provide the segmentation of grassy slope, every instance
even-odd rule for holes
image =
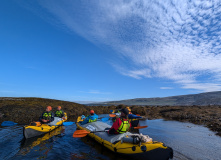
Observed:
[[[114,106],[87,106],[71,102],[50,99],[36,98],[0,98],[0,122],[10,120],[22,124],[28,124],[32,121],[37,121],[39,117],[48,105],[52,106],[55,112],[56,107],[60,105],[64,111],[68,114],[68,121],[75,121],[78,116],[83,114],[86,115],[88,114],[90,109],[94,109],[97,114],[109,114],[111,109],[122,108],[126,107],[124,105]],[[205,125],[212,130],[217,132],[221,137],[221,106],[168,106],[152,107],[148,106],[142,107],[133,105],[135,106],[131,106],[131,109],[134,114],[139,114],[148,117],[148,119],[154,119],[161,118],[170,120],[185,121],[192,122],[192,123]]]
[[[57,107],[58,106],[62,106],[62,109],[67,113],[68,117],[69,120],[74,121],[76,120],[77,116],[82,115],[82,114],[86,115],[88,114],[90,109],[94,109],[96,113],[100,114],[103,113],[109,113],[109,111],[108,107],[91,107],[79,104],[72,102],[56,100],[52,99],[36,98],[15,98],[1,97],[0,100],[0,122],[9,120],[12,121],[23,124],[27,124],[31,122],[32,121],[37,121],[42,113],[45,109],[49,105],[53,107],[53,111],[55,111]]]

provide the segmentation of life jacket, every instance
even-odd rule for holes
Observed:
[[[55,114],[55,117],[59,117],[62,118],[63,112],[62,110],[59,111],[58,109]]]
[[[117,132],[121,134],[122,133],[124,133],[128,131],[130,127],[130,124],[128,120],[127,119],[123,120],[121,117],[121,120],[122,122],[120,126],[117,130]]]
[[[43,119],[48,120],[52,117],[52,112],[51,111],[49,112],[44,112],[43,117]]]
[[[94,122],[98,120],[96,119],[94,120],[90,119],[89,118],[89,123],[92,122]]]
[[[89,118],[88,122],[91,123],[89,122],[93,122],[97,121],[96,115],[90,115]]]

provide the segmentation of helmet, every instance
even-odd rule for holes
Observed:
[[[61,109],[61,106],[58,106],[59,109]]]
[[[122,110],[120,111],[126,115],[130,114],[129,113],[128,109],[126,108],[122,109],[120,109]]]
[[[51,106],[47,106],[47,108],[50,112],[52,109],[52,107]]]
[[[130,113],[131,111],[130,107],[125,107],[127,108]]]
[[[94,114],[94,110],[90,110],[90,114]]]

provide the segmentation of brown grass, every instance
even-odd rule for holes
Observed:
[[[32,121],[37,121],[42,113],[48,105],[52,106],[54,112],[57,106],[62,106],[62,109],[67,113],[68,117],[68,121],[75,121],[79,115],[88,115],[91,108],[98,114],[109,114],[111,110],[118,109],[127,107],[125,105],[111,106],[87,106],[71,102],[55,100],[51,99],[33,98],[0,98],[0,123],[4,121],[13,121],[22,124],[28,124]],[[157,119],[162,118],[167,120],[171,120],[191,122],[191,123],[204,125],[212,130],[217,132],[217,134],[221,136],[221,106],[160,106],[156,107],[146,106],[129,106],[134,114],[139,114],[149,119]]]

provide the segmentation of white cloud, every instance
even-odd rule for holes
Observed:
[[[181,84],[183,89],[194,89],[206,91],[220,90],[221,78],[221,36],[221,22],[220,20],[221,8],[218,1],[193,1],[185,0],[180,3],[180,1],[169,0],[161,1],[152,0],[146,1],[140,1],[136,0],[130,1],[88,1],[78,1],[64,0],[66,1],[39,0],[40,5],[54,16],[62,24],[72,31],[77,33],[92,42],[98,45],[107,45],[117,51],[119,55],[125,57],[130,65],[126,65],[114,64],[115,68],[118,69],[121,74],[139,79],[143,77],[150,78],[154,77],[172,80],[176,83]],[[92,94],[100,93],[91,91]]]

